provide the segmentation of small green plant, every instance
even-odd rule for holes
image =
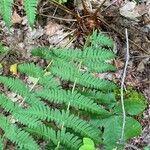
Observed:
[[[94,143],[91,139],[87,138],[83,138],[83,145],[78,149],[81,150],[97,150],[95,147]]]
[[[12,92],[22,97],[22,101],[20,104],[18,101],[14,102],[7,94],[0,94],[0,105],[3,110],[0,115],[0,128],[2,131],[0,137],[0,147],[3,147],[4,140],[8,140],[16,145],[20,149],[29,149],[40,150],[40,142],[45,141],[47,144],[46,148],[50,150],[66,149],[75,150],[82,149],[88,145],[87,139],[81,140],[85,137],[91,139],[90,145],[97,146],[102,143],[106,150],[111,150],[114,148],[123,148],[125,143],[120,143],[121,132],[122,128],[122,114],[120,108],[121,104],[115,97],[115,90],[117,86],[111,81],[98,78],[93,75],[93,71],[100,73],[110,71],[115,71],[115,67],[107,61],[115,58],[115,54],[111,51],[113,43],[107,36],[94,32],[91,36],[88,45],[82,49],[50,48],[36,48],[31,51],[33,55],[47,60],[48,66],[44,69],[37,64],[30,63],[20,64],[18,66],[18,71],[31,78],[34,86],[30,87],[20,79],[0,76],[0,82]],[[129,94],[127,94],[126,98],[131,101],[129,105],[128,101],[125,105],[127,112],[124,141],[134,137],[140,134],[142,129],[140,123],[133,118],[143,111],[146,106],[143,99],[141,99],[135,95],[136,99]],[[133,109],[132,103],[137,107]]]

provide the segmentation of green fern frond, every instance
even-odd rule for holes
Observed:
[[[7,77],[1,76],[0,77],[0,83],[2,83],[6,86],[12,91],[18,94],[23,97],[26,102],[31,105],[43,105],[43,103],[39,100],[41,99],[36,98],[35,94],[30,92],[30,90],[26,84],[21,81],[22,80]]]
[[[60,104],[65,104],[67,106],[69,102],[70,104],[70,106],[74,107],[78,110],[79,109],[83,110],[100,115],[105,116],[105,117],[110,115],[110,113],[104,109],[100,106],[99,106],[95,103],[94,102],[94,101],[82,95],[76,91],[73,92],[73,93],[70,91],[60,90],[56,90],[52,89],[54,90],[45,90],[37,91],[37,95],[43,98],[48,100],[48,101]]]
[[[14,92],[15,92],[19,93],[21,96],[25,96],[28,95],[29,91],[29,89],[26,84],[24,84],[21,80],[7,77],[1,76],[0,77],[0,83],[4,84],[6,86]]]
[[[23,114],[25,114],[24,113],[32,116],[36,116],[39,119],[45,120],[45,119],[49,121],[55,121],[58,125],[62,126],[63,125],[68,128],[70,128],[76,132],[82,135],[83,136],[87,135],[86,136],[91,138],[95,140],[96,142],[99,138],[99,133],[98,129],[96,129],[91,126],[85,121],[84,121],[73,115],[68,112],[56,110],[50,110],[49,107],[37,106],[38,107],[34,106],[36,107],[32,107],[32,109],[28,109],[27,111],[19,112]]]
[[[36,48],[33,48],[31,52],[33,56],[39,56],[41,58],[46,59],[51,61],[54,57],[54,55],[52,51],[47,47],[40,47]]]
[[[51,67],[50,70],[52,73],[53,74],[60,77],[64,80],[75,82],[75,80],[77,84],[90,88],[94,88],[102,90],[106,90],[106,91],[115,89],[116,86],[115,85],[113,82],[106,80],[97,78],[93,76],[88,73],[84,72],[86,73],[78,72],[78,74],[73,70],[76,70],[72,67],[71,69],[71,65],[68,64],[68,66],[63,66],[63,64],[62,64],[58,66]]]
[[[27,74],[29,76],[36,78],[42,77],[44,74],[44,70],[39,66],[32,63],[29,64],[29,63],[25,64],[22,64],[18,65],[18,70],[19,72]]]
[[[111,59],[113,59],[115,56],[113,52],[104,48],[99,48],[87,47],[82,50],[80,49],[64,49],[66,48],[62,49],[61,48],[57,49],[51,49],[52,52],[53,50],[53,52],[57,57],[62,58],[66,60],[82,60],[80,61],[88,60],[86,61],[91,60],[98,60],[105,61]],[[46,49],[45,52],[46,54]]]
[[[78,138],[80,137],[75,136],[75,135],[68,132],[66,132],[65,127],[63,130],[59,130],[57,133],[57,139],[60,141],[62,141],[62,144],[67,145],[67,147],[71,149],[71,150],[75,150],[79,148],[82,144],[82,140],[80,139]]]
[[[38,0],[24,0],[23,5],[24,3],[24,8],[26,12],[28,20],[30,26],[33,26],[35,19],[37,10]]]
[[[32,77],[36,78],[40,81],[37,82],[46,88],[58,88],[60,85],[58,81],[48,72],[46,72],[38,65],[36,65],[32,63],[29,64],[29,63],[25,64],[22,64],[18,65],[18,71],[22,73],[24,73],[29,76]]]
[[[7,27],[10,27],[12,23],[11,22],[12,10],[13,0],[0,0],[0,13],[2,16],[5,22]]]
[[[21,109],[16,105],[18,104],[16,104],[12,101],[6,96],[5,96],[2,94],[0,94],[0,106],[4,108],[7,112],[12,112],[10,113],[17,111],[19,109]]]
[[[115,71],[116,69],[113,65],[105,62],[99,61],[83,61],[83,65],[86,66],[88,71],[92,72],[96,72],[101,73],[111,71]]]
[[[102,47],[106,46],[112,48],[113,47],[113,43],[112,39],[107,36],[106,35],[97,33],[97,31],[94,31],[90,38],[91,46],[93,47],[97,47],[101,46]]]
[[[66,148],[70,148],[72,150],[76,150],[82,143],[82,142],[77,135],[76,137],[75,135],[68,132],[66,132],[65,128],[62,130],[60,130],[56,131],[51,128],[48,127],[44,125],[41,125],[35,128],[27,128],[26,130],[30,132],[31,133],[38,135],[38,136],[51,141],[56,145],[57,145],[59,141],[60,143],[60,144],[65,146]]]
[[[4,135],[2,135],[6,137],[11,140],[14,144],[15,142],[20,148],[24,148],[28,150],[35,149],[33,150],[38,150],[40,149],[36,142],[33,139],[29,134],[30,133],[28,133],[21,129],[16,127],[16,126],[10,123],[7,119],[7,118],[0,114],[0,129],[1,127],[4,132]]]
[[[4,95],[0,94],[0,106],[5,109],[5,111],[9,112],[10,113],[14,116],[14,118],[20,121],[21,123],[30,127],[35,127],[41,124],[41,122],[37,119],[34,117],[30,118],[30,116],[24,115],[22,118],[22,114],[21,116],[18,112],[24,109],[18,106],[20,105],[15,103],[14,102]]]
[[[112,91],[112,93],[108,92],[109,93],[104,93],[99,91],[93,90],[85,90],[81,92],[81,94],[85,95],[85,96],[90,98],[91,99],[92,99],[98,103],[105,106],[106,107],[111,107],[111,108],[115,105],[116,101],[115,95]]]

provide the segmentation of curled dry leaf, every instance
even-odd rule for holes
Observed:
[[[14,12],[12,16],[12,22],[13,24],[20,23],[21,23],[22,19],[19,14],[15,11]]]

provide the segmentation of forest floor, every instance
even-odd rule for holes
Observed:
[[[127,29],[130,41],[129,43],[130,51],[130,60],[128,66],[127,75],[125,81],[125,86],[131,86],[144,94],[147,100],[147,108],[143,114],[143,118],[140,121],[143,127],[143,131],[141,135],[130,141],[129,143],[141,149],[145,146],[150,146],[150,1],[148,0],[138,2],[138,4],[132,1],[112,0],[111,1],[107,0],[103,5],[98,13],[99,17],[99,22],[97,23],[93,22],[88,18],[81,21],[77,20],[76,16],[80,16],[91,15],[101,3],[101,0],[91,0],[89,4],[87,0],[86,4],[87,12],[83,11],[86,9],[79,4],[75,4],[72,0],[68,1],[64,6],[69,9],[65,12],[63,7],[54,5],[48,1],[43,1],[39,4],[37,20],[33,29],[31,29],[27,23],[27,19],[24,13],[22,4],[20,0],[16,0],[12,19],[13,25],[10,30],[5,26],[4,21],[0,17],[0,40],[9,50],[7,54],[0,54],[0,62],[5,67],[1,69],[1,74],[12,75],[9,69],[9,66],[16,63],[29,62],[39,62],[40,60],[36,59],[31,56],[31,48],[40,46],[59,47],[80,47],[84,45],[85,40],[87,36],[90,32],[91,26],[96,27],[99,31],[107,34],[113,39],[114,43],[114,52],[116,53],[117,57],[114,63],[118,70],[115,74],[104,74],[107,76],[113,76],[120,84],[123,70],[126,59],[126,49],[125,28]],[[41,61],[40,64],[45,63]],[[70,12],[66,12],[70,10]]]

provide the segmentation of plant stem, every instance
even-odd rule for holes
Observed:
[[[126,123],[126,113],[124,103],[124,93],[123,92],[124,88],[124,84],[127,70],[127,68],[129,60],[129,46],[128,33],[127,29],[125,29],[126,43],[127,48],[126,49],[126,60],[124,69],[121,83],[121,102],[123,117],[122,129],[121,138],[121,142],[125,141],[124,140],[125,125]]]

